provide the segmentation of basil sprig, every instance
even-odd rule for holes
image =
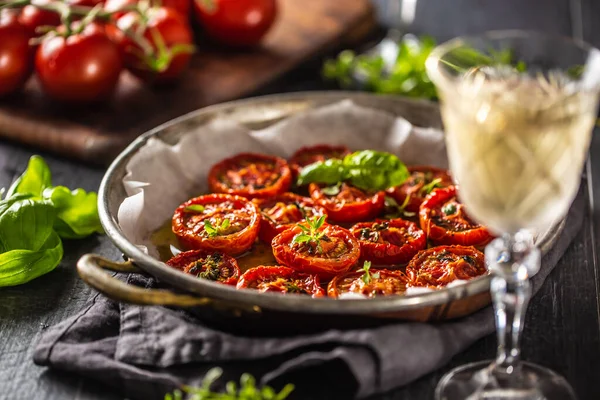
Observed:
[[[6,192],[6,196],[3,200],[0,190],[0,286],[12,286],[25,283],[51,271],[59,264],[63,256],[63,248],[61,238],[68,239],[83,238],[95,232],[102,232],[97,210],[97,194],[92,192],[88,193],[81,189],[71,190],[63,186],[52,186],[50,169],[41,157],[33,156],[30,160],[27,169],[11,186]]]
[[[337,185],[341,182],[347,182],[360,189],[367,191],[377,191],[400,185],[411,175],[403,162],[397,157],[390,153],[371,150],[364,150],[355,152],[346,156],[342,160],[336,159],[331,159],[314,163],[303,168],[298,177],[297,184],[301,186],[310,183],[320,183],[328,185]]]

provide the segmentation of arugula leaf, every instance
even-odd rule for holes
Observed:
[[[84,189],[77,189],[72,191],[63,186],[58,186],[51,188],[45,189],[43,193],[43,197],[51,202],[58,212],[58,218],[55,224],[55,229],[62,238],[71,239],[83,238],[95,233],[103,233],[103,229],[97,211],[97,194],[94,192],[87,193]]]
[[[367,191],[378,191],[402,184],[410,175],[406,166],[394,155],[390,153],[371,150],[362,150],[345,156],[343,160],[332,159],[313,163],[305,167],[299,174],[298,181],[299,186],[314,182],[330,185],[338,185],[345,180],[354,186]]]
[[[255,379],[252,375],[245,373],[240,378],[239,389],[235,382],[231,381],[227,382],[225,386],[225,393],[217,393],[212,391],[211,387],[221,376],[223,372],[221,368],[213,368],[207,372],[200,387],[183,386],[180,390],[176,390],[172,393],[165,394],[164,400],[183,400],[184,393],[188,395],[187,400],[285,400],[294,389],[294,385],[288,384],[278,393],[272,388],[268,386],[257,388]]]
[[[20,285],[30,281],[55,269],[59,264],[63,256],[63,247],[60,238],[56,232],[52,231],[50,235],[39,249],[35,250],[21,249],[11,250],[0,254],[0,287]]]
[[[42,157],[35,155],[30,158],[27,169],[25,171],[9,188],[6,196],[7,198],[11,197],[15,194],[30,194],[36,196],[41,196],[43,191],[47,188],[51,186],[51,173],[48,166]]]

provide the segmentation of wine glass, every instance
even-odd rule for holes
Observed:
[[[496,31],[470,37],[456,38],[435,48],[426,62],[428,74],[438,91],[445,130],[450,168],[458,188],[459,197],[473,219],[486,226],[498,237],[485,248],[486,262],[492,275],[491,287],[498,341],[496,360],[469,364],[455,369],[444,376],[436,389],[436,398],[440,400],[487,399],[575,399],[574,393],[565,379],[544,367],[521,361],[519,344],[526,310],[531,294],[529,279],[540,268],[540,252],[534,245],[533,236],[565,216],[577,192],[596,117],[600,84],[600,51],[580,41],[525,31]]]

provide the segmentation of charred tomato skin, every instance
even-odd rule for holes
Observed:
[[[182,246],[187,249],[198,249],[222,252],[234,256],[241,254],[251,248],[257,238],[261,220],[259,208],[250,201],[242,197],[223,194],[211,194],[193,198],[182,204],[176,209],[172,221],[172,229]],[[238,222],[246,224],[244,228],[231,234],[221,235],[214,237],[206,237],[203,233],[204,220],[215,216],[234,219],[231,224]],[[198,213],[186,211],[188,207],[197,205],[210,207],[209,213],[201,213],[191,228],[187,223],[191,216]]]
[[[457,279],[466,280],[480,276],[487,273],[484,254],[472,246],[437,246],[419,252],[410,262],[406,269],[406,273],[408,277],[410,286],[421,287],[440,288],[444,287],[449,283]]]
[[[450,221],[442,210],[447,203],[454,202],[458,191],[454,185],[449,187],[433,191],[421,205],[419,213],[419,219],[421,227],[431,242],[437,245],[452,245],[475,246],[481,248],[490,242],[493,238],[491,234],[485,227],[472,222],[464,213],[462,204],[457,206],[461,209],[456,211],[456,217],[466,218],[469,227],[461,230],[456,230],[455,228],[442,226],[442,222],[446,220]]]
[[[259,238],[267,244],[271,244],[273,238],[280,233],[292,227],[298,222],[302,221],[305,217],[312,218],[326,215],[326,211],[322,207],[315,204],[312,199],[289,192],[287,192],[276,196],[264,199],[254,199],[261,212],[261,224],[259,234]],[[286,209],[281,209],[277,216],[267,216],[265,210],[270,210],[279,205],[285,205]],[[281,223],[282,217],[286,217],[289,222]],[[303,209],[301,210],[293,206],[293,204],[299,205]],[[295,209],[287,209],[292,206]]]
[[[319,297],[324,297],[326,293],[322,287],[318,276],[299,272],[291,268],[280,266],[262,266],[262,265],[247,270],[240,278],[236,286],[237,289],[255,289],[264,292],[291,293],[300,291],[310,295],[314,298]]]
[[[334,146],[324,144],[302,147],[293,154],[289,161],[294,177],[295,179],[304,167],[313,163],[330,159],[340,159],[349,154],[350,154],[350,150],[345,146],[342,145]]]
[[[374,194],[369,194],[357,188],[344,183],[341,186],[340,192],[336,195],[330,196],[323,192],[323,186],[315,183],[310,183],[308,189],[311,197],[314,201],[325,209],[331,221],[343,223],[353,223],[372,219],[381,214],[385,206],[385,192],[381,191]],[[345,201],[349,197],[351,201]]]
[[[386,220],[378,219],[373,222],[361,222],[356,224],[350,229],[353,235],[359,240],[361,251],[361,261],[370,261],[376,265],[381,265],[406,264],[416,255],[418,251],[425,249],[427,242],[425,234],[415,223],[397,218],[399,219]],[[371,240],[375,235],[381,240],[375,241]],[[392,237],[399,240],[392,242],[389,241]],[[377,231],[377,227],[387,227],[388,227]],[[366,232],[369,232],[368,238],[364,236]]]
[[[431,180],[441,179],[439,188],[443,188],[454,185],[448,170],[429,166],[412,166],[407,168],[411,175],[402,185],[388,189],[386,193],[393,198],[400,205],[404,203],[407,196],[411,196],[405,208],[406,211],[418,213],[420,206],[427,196],[427,194],[421,193],[421,189],[429,182],[423,182],[423,176],[427,174],[431,175]]]
[[[273,255],[280,264],[287,266],[301,272],[319,275],[320,278],[326,280],[332,279],[336,275],[346,272],[356,264],[360,256],[360,244],[350,231],[341,227],[333,225],[325,224],[319,230],[329,238],[334,238],[338,244],[342,244],[342,252],[330,258],[316,256],[309,254],[305,251],[299,251],[293,242],[295,236],[303,232],[298,226],[286,230],[276,236],[272,242]]]
[[[251,199],[260,198],[267,198],[287,192],[290,188],[292,179],[291,170],[286,160],[278,157],[252,153],[241,153],[233,157],[225,159],[213,166],[209,172],[208,179],[209,186],[211,191],[217,193],[224,193],[241,196]],[[266,185],[256,185],[256,179],[252,182],[243,182],[240,171],[246,173],[250,173],[249,169],[258,165],[265,166],[265,170],[256,172],[263,174],[262,179],[269,179]],[[230,183],[222,180],[228,176],[235,176],[241,180],[243,184],[241,188],[232,188]],[[269,174],[271,175],[266,177],[263,176]]]
[[[408,278],[400,271],[392,271],[385,269],[370,269],[371,279],[371,283],[364,283],[363,278],[364,272],[360,270],[338,275],[332,279],[328,285],[327,293],[328,297],[337,298],[344,293],[356,293],[371,298],[379,296],[402,295],[406,290],[406,286],[408,282]],[[378,274],[376,278],[372,276]]]
[[[236,285],[240,275],[240,270],[236,260],[232,257],[223,253],[209,252],[201,250],[190,250],[178,254],[167,261],[166,264],[172,267],[180,270],[186,273],[198,276],[200,274],[206,271],[205,265],[199,267],[195,264],[200,260],[205,260],[210,257],[217,258],[216,265],[218,269],[218,276],[214,279],[207,277],[203,278],[229,285]]]

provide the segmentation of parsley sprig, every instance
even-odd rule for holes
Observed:
[[[287,398],[294,389],[294,385],[288,384],[278,393],[272,388],[268,386],[264,386],[261,388],[256,387],[256,382],[254,377],[249,374],[243,374],[240,379],[239,386],[233,381],[228,382],[225,387],[225,393],[218,393],[211,390],[213,383],[222,375],[223,371],[219,368],[213,368],[207,372],[203,380],[201,387],[194,387],[186,386],[165,395],[164,400],[202,400],[283,400]]]
[[[205,219],[204,222],[204,229],[207,234],[210,238],[213,238],[221,234],[229,228],[230,224],[230,220],[226,218],[222,221],[221,225],[213,226],[209,219]]]
[[[303,243],[316,247],[317,253],[322,253],[321,241],[329,241],[329,239],[324,232],[318,230],[324,225],[326,217],[327,216],[323,215],[319,217],[310,218],[306,217],[305,219],[305,223],[298,223],[297,225],[303,231],[294,237],[292,243],[302,244]]]

